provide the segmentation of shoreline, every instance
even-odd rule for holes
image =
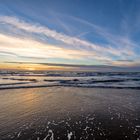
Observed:
[[[66,139],[71,140],[75,139],[79,140],[90,139],[99,139],[103,140],[106,139],[111,140],[126,139],[130,139],[134,140],[140,138],[140,102],[139,104],[140,97],[139,90],[129,89],[118,89],[90,88],[67,87],[46,87],[42,88],[14,89],[1,90],[0,95],[0,140],[19,140],[30,139],[32,140],[36,139],[43,140],[46,138],[46,140],[50,139]]]
[[[116,87],[110,86],[87,86],[83,85],[85,86],[79,85],[40,85],[36,86],[25,86],[11,87],[0,87],[0,90],[17,89],[24,89],[28,88],[26,89],[35,88],[42,88],[57,87],[66,87],[81,88],[88,88],[95,89],[93,88],[97,89],[95,88],[99,89],[97,88],[110,89],[130,89],[134,90],[132,89],[136,90],[140,90],[140,87],[120,87],[114,86]]]

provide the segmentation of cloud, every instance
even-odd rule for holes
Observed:
[[[58,63],[62,63],[58,61],[61,59],[66,59],[64,63],[69,63],[68,60],[71,60],[71,62],[75,63],[75,60],[83,60],[83,62],[85,58],[88,59],[92,59],[93,55],[93,52],[86,51],[80,50],[75,50],[62,48],[55,46],[47,44],[33,40],[25,38],[19,38],[6,35],[0,34],[0,49],[1,61],[15,61],[15,60],[19,62],[20,61],[38,62],[49,62],[50,59],[54,59],[54,62]],[[110,61],[110,59],[106,58],[107,59],[95,55],[94,60],[106,61]],[[2,44],[4,45],[1,45]]]
[[[112,34],[106,29],[93,23],[91,23],[87,21],[77,17],[73,16],[71,16],[63,14],[55,13],[56,14],[60,16],[61,17],[70,18],[68,19],[74,20],[78,22],[79,22],[79,24],[87,25],[87,26],[91,27],[91,30],[92,28],[94,32],[98,34],[106,40],[111,44],[116,47],[118,47],[113,51],[119,50],[121,52],[122,50],[124,54],[125,53],[129,55],[132,55],[133,51],[133,47],[137,47],[140,45],[138,45],[129,38],[128,39],[128,35],[127,37],[128,33],[126,33],[126,36],[122,36],[118,34],[119,35]],[[112,48],[114,49],[113,46]]]
[[[117,60],[115,61],[124,62],[134,62],[134,60]]]
[[[69,64],[53,63],[42,63],[26,62],[10,62],[7,61],[3,63],[6,64],[15,64],[15,66],[20,66],[20,64],[22,68],[26,66],[26,69],[30,68],[31,66],[35,68],[36,68],[36,65],[41,70],[45,70],[49,68],[52,70],[53,67],[56,71],[57,70],[61,68],[63,70],[67,70],[65,69],[76,71],[74,70],[83,71],[91,71],[100,72],[98,71],[105,72],[123,72],[121,71],[128,72],[136,72],[140,70],[140,67],[135,65],[129,66],[130,65],[117,66],[101,65],[79,65]]]
[[[87,60],[100,61],[104,63],[108,63],[113,64],[113,57],[118,57],[121,59],[125,59],[136,55],[134,51],[129,47],[119,48],[121,47],[114,47],[111,45],[105,45],[107,46],[99,45],[95,44],[95,43],[80,39],[79,37],[75,37],[69,36],[63,33],[58,32],[49,28],[45,26],[43,26],[37,23],[26,22],[23,20],[16,18],[18,17],[0,16],[0,24],[6,25],[8,29],[9,26],[14,28],[14,29],[18,31],[18,29],[21,33],[26,31],[26,32],[31,34],[31,38],[26,37],[22,38],[21,36],[15,37],[10,35],[4,34],[0,34],[0,50],[3,51],[10,53],[14,53],[19,56],[17,57],[32,58],[39,58],[43,59],[52,58],[56,58],[72,59]],[[123,44],[127,46],[134,45],[128,40],[117,38],[117,39],[112,35],[109,34],[105,31],[97,26],[82,20],[78,19],[75,19],[85,24],[87,24],[91,26],[97,30],[97,32],[105,37],[111,42],[118,46],[121,43],[117,43],[119,39],[122,42],[121,45]],[[58,44],[52,45],[43,42],[38,40],[32,36],[32,34],[36,34],[39,36],[43,35],[47,38],[52,38],[55,42],[55,40],[63,43],[63,46]],[[66,47],[69,46],[71,47]]]
[[[34,40],[28,39],[19,38],[6,35],[0,34],[0,44],[4,44],[2,45],[0,45],[0,52],[6,54],[6,53],[11,55],[12,54],[21,57],[19,56],[29,57],[36,58],[34,57],[47,58],[60,58],[77,59],[83,57],[84,55],[88,55],[90,54],[80,51],[72,50],[68,49],[60,48],[56,46],[51,45],[42,43]]]
[[[3,51],[0,50],[0,55],[8,56],[12,56],[17,57],[17,55],[16,54],[11,52]]]

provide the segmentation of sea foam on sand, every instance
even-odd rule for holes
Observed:
[[[75,139],[110,139],[108,140],[117,139],[140,139],[140,97],[139,90],[129,89],[109,89],[97,88],[65,87],[61,86],[59,87],[35,88],[14,89],[0,90],[0,139],[2,140],[9,139],[7,140],[18,139],[32,139],[45,140],[66,139],[70,140]]]

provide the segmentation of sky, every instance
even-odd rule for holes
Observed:
[[[1,0],[0,3],[0,68],[9,68],[15,67],[21,69],[21,68],[34,69],[33,67],[39,68],[42,63],[42,69],[46,69],[43,64],[56,64],[60,64],[60,68],[62,64],[70,65],[81,65],[102,66],[133,67],[140,67],[140,0]]]

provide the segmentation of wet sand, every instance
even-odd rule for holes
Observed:
[[[127,139],[134,140],[140,140],[140,90],[128,89],[113,89],[91,88],[62,87],[48,87],[46,88],[17,89],[0,90],[0,140],[60,140],[74,140],[72,139],[81,140],[86,140],[84,139],[93,140],[123,140]]]

